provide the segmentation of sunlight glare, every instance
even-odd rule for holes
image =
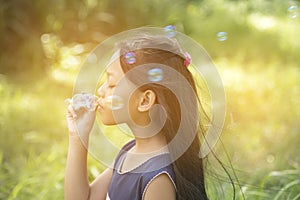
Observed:
[[[275,27],[276,25],[277,24],[275,19],[273,18],[275,17],[268,16],[264,16],[260,14],[256,13],[252,14],[251,14],[248,19],[248,23],[258,30],[262,31],[271,29]]]

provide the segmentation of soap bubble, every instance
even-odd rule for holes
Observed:
[[[124,101],[123,100],[120,96],[116,95],[112,95],[105,98],[105,104],[112,110],[117,110],[121,109],[124,105]]]
[[[41,37],[41,41],[44,43],[49,43],[50,41],[50,35],[48,34],[43,34]]]
[[[271,154],[267,156],[266,161],[271,164],[272,163],[273,163],[275,159],[274,155]]]
[[[164,27],[164,31],[165,31],[167,36],[171,38],[171,37],[175,37],[176,35],[176,33],[175,26],[171,25],[166,26]]]
[[[295,18],[298,16],[298,12],[299,10],[297,5],[293,5],[289,7],[287,11],[288,11],[288,15],[289,17],[294,19]]]
[[[125,59],[128,64],[132,64],[136,62],[136,57],[134,52],[129,52],[125,54]]]
[[[219,32],[218,31],[217,36],[218,41],[224,42],[223,41],[227,40],[228,36],[227,37],[227,32]]]
[[[154,69],[150,69],[148,72],[148,79],[152,82],[158,82],[162,80],[163,78],[163,70],[159,68],[152,68]]]
[[[66,102],[71,102],[73,106],[75,110],[80,110],[78,109],[83,108],[90,111],[93,111],[95,107],[95,102],[97,98],[97,97],[92,94],[84,93],[80,93],[82,94],[76,94],[73,96],[71,101],[70,100],[66,100]]]

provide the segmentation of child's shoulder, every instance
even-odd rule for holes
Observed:
[[[117,155],[115,161],[118,161],[121,156],[127,152],[134,146],[135,146],[136,141],[134,139],[130,141],[125,144],[121,149]]]

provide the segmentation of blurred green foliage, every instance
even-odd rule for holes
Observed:
[[[81,64],[89,52],[100,42],[112,35],[121,31],[142,26],[158,26],[163,27],[169,24],[175,25],[177,30],[187,34],[204,46],[218,67],[225,86],[227,101],[227,114],[223,134],[221,138],[239,177],[246,199],[300,199],[299,181],[300,161],[298,146],[300,134],[299,74],[300,30],[300,2],[275,0],[266,1],[258,0],[249,1],[219,0],[185,0],[181,1],[163,0],[133,1],[111,0],[62,0],[44,1],[0,0],[0,90],[0,199],[63,199],[63,182],[68,142],[67,130],[64,116],[65,112],[64,99],[72,95],[73,84]],[[217,196],[223,192],[227,195],[232,193],[230,185],[224,181],[219,190],[214,184],[214,177],[212,173],[207,179],[211,199],[230,199],[230,195]],[[89,156],[89,180],[94,179],[105,167]],[[215,34],[221,31],[228,33],[227,40],[220,42]],[[222,160],[226,160],[224,148],[220,145],[215,149]],[[108,136],[113,141],[119,141],[119,136],[113,134]],[[242,195],[237,191],[239,200]],[[125,136],[122,141],[129,139]]]

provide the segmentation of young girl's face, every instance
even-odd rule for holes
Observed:
[[[97,101],[98,105],[98,112],[100,113],[100,117],[102,121],[105,125],[113,125],[121,123],[126,123],[133,118],[136,118],[138,114],[137,107],[139,91],[135,90],[135,86],[130,82],[126,80],[124,73],[121,67],[119,59],[117,59],[109,65],[106,71],[106,79],[103,85],[100,86],[98,90],[99,100]]]

